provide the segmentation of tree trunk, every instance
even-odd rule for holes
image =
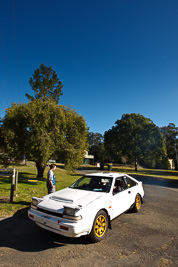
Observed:
[[[42,163],[36,162],[36,166],[38,174],[37,172],[37,178],[42,180],[43,178],[43,176],[46,165]]]

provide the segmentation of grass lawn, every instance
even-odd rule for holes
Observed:
[[[22,165],[14,166],[10,166],[10,169],[14,167],[18,170],[19,174],[17,192],[15,192],[18,196],[14,197],[14,201],[12,204],[8,203],[0,203],[0,217],[13,215],[17,210],[24,209],[30,207],[31,201],[32,196],[41,197],[47,194],[46,181],[47,173],[50,168],[46,167],[44,175],[44,180],[42,181],[38,180],[37,182],[31,182],[28,180],[36,180],[37,171],[34,162],[28,162],[26,166]],[[117,172],[123,173],[127,173],[131,175],[135,174],[137,175],[153,177],[169,179],[178,179],[178,171],[174,171],[156,170],[139,168],[137,173],[135,172],[133,167],[123,166],[113,166],[112,171]],[[62,167],[62,166],[58,164],[55,172],[56,182],[56,190],[59,190],[68,186],[81,176],[80,174],[69,175]],[[11,182],[11,178],[7,177],[0,177],[0,197],[10,197]],[[89,165],[90,169],[93,167]],[[104,170],[107,170],[106,166]]]
[[[14,192],[18,195],[14,199],[14,203],[0,203],[0,217],[4,216],[13,215],[17,210],[26,208],[30,207],[31,201],[32,196],[41,197],[47,194],[47,190],[46,183],[47,173],[50,168],[46,167],[44,175],[44,181],[31,182],[28,180],[36,180],[37,171],[34,162],[28,162],[26,167],[22,165],[14,166],[8,166],[11,168],[15,167],[19,171],[18,178],[18,185],[17,192]],[[56,180],[56,190],[59,190],[68,186],[81,176],[76,174],[72,175],[67,174],[66,171],[60,168],[56,168],[55,174]],[[11,181],[11,177],[0,177],[0,197],[10,197]]]

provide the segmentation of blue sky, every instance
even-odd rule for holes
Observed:
[[[59,103],[74,107],[79,114],[84,116],[90,131],[102,133],[110,129],[121,116],[126,113],[139,113],[151,119],[157,125],[161,127],[173,122],[178,127],[178,14],[178,0],[172,0],[90,0],[0,0],[0,116],[4,117],[6,107],[11,106],[11,102],[28,102],[25,93],[34,94],[28,82],[34,71],[42,63],[53,68],[63,84],[63,95]]]

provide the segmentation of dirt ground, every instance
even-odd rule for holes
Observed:
[[[128,212],[115,219],[112,223],[112,230],[108,230],[107,236],[102,242],[94,244],[84,237],[73,239],[64,237],[44,230],[39,227],[27,217],[27,210],[17,212],[13,217],[5,218],[0,220],[0,266],[80,266],[94,267],[95,266],[153,266],[159,266],[163,267],[170,266],[178,266],[178,190],[177,185],[168,187],[155,183],[150,183],[145,179],[144,187],[145,191],[145,200],[139,213],[134,213]]]

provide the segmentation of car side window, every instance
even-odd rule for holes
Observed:
[[[115,182],[113,190],[113,194],[116,194],[125,190],[126,189],[126,185],[124,179],[125,178],[119,178],[115,180]]]
[[[127,177],[125,177],[127,184],[128,188],[130,188],[136,185],[137,185],[137,183],[131,179]]]

